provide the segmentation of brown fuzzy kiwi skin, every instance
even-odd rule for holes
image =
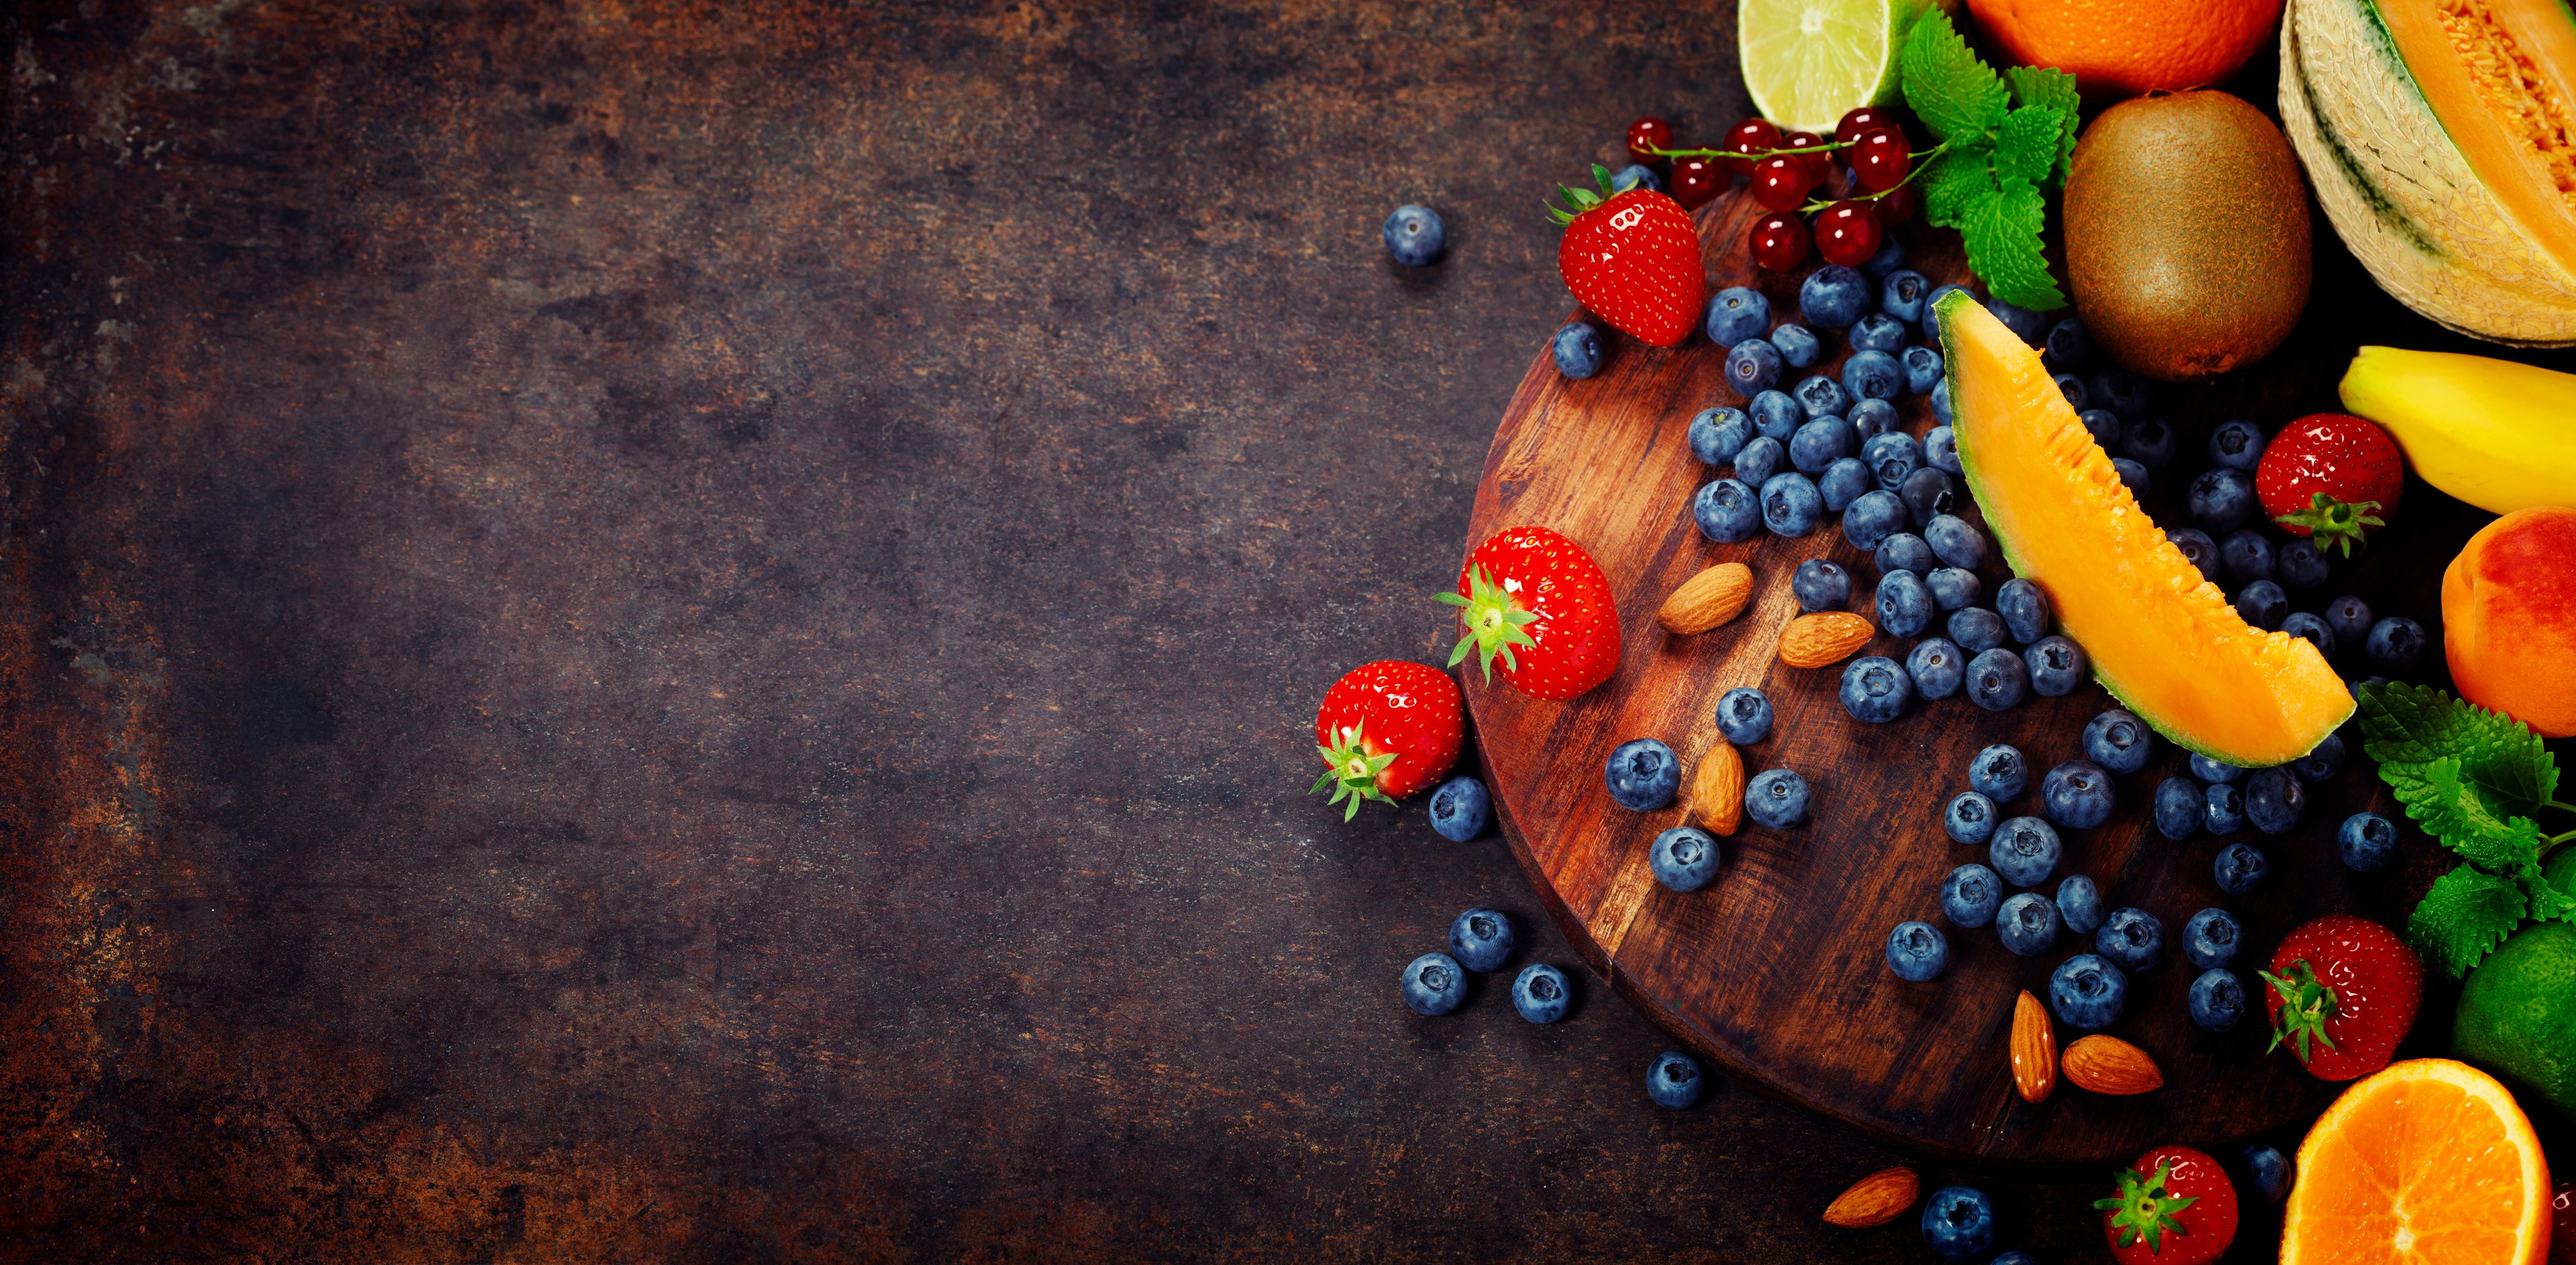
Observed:
[[[2095,343],[2132,372],[2167,381],[2203,381],[2259,359],[2279,346],[2296,324],[2309,296],[2313,268],[2309,197],[2300,167],[2287,141],[2267,117],[2237,97],[2213,90],[2136,98],[2108,108],[2085,129],[2074,154],[2063,201],[2066,258],[2073,301]]]

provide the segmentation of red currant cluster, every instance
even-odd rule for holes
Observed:
[[[1809,132],[1783,132],[1767,119],[1747,118],[1727,131],[1718,149],[1673,150],[1670,124],[1658,118],[1640,118],[1628,129],[1627,146],[1634,161],[1649,164],[1669,159],[1668,193],[1686,209],[1696,209],[1730,188],[1736,175],[1747,178],[1751,197],[1771,213],[1756,223],[1748,237],[1751,256],[1764,269],[1787,272],[1803,263],[1812,251],[1832,263],[1855,267],[1878,251],[1886,233],[1915,214],[1917,198],[1910,182],[1917,156],[1892,111],[1864,105],[1845,114],[1830,141]]]

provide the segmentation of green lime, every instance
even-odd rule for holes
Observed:
[[[1933,0],[1739,0],[1738,29],[1742,78],[1757,113],[1786,130],[1829,136],[1844,114],[1857,106],[1892,102],[1898,94],[1898,59],[1903,39],[1915,19],[1933,6]]]
[[[2454,1052],[2464,1059],[2487,1068],[2566,1113],[2576,1117],[2576,924],[2554,921],[2524,926],[2470,971],[2463,985],[2453,1033]]]

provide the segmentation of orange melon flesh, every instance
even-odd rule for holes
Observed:
[[[2346,686],[2309,641],[2249,626],[2140,507],[2032,350],[1966,293],[1953,293],[1936,308],[1945,343],[1955,443],[1967,482],[2008,565],[2044,589],[2065,633],[2085,649],[2098,680],[2152,728],[2188,750],[2239,766],[2266,767],[2302,757],[2351,715],[2354,706]]]
[[[2380,0],[2374,7],[2429,108],[2500,206],[2529,239],[2566,267],[2576,268],[2576,147],[2576,22],[2559,0]]]

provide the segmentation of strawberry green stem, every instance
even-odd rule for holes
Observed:
[[[1513,647],[1537,644],[1534,637],[1524,627],[1541,617],[1526,608],[1481,565],[1471,568],[1467,593],[1446,592],[1436,596],[1438,601],[1463,608],[1460,616],[1466,632],[1454,649],[1448,665],[1455,667],[1473,650],[1477,654],[1486,680],[1491,681],[1493,660],[1499,656],[1509,671],[1517,668]]]
[[[1310,794],[1322,791],[1329,786],[1336,788],[1327,805],[1347,802],[1345,821],[1353,819],[1363,799],[1394,803],[1379,788],[1379,777],[1397,757],[1395,753],[1371,754],[1363,737],[1361,723],[1338,729],[1332,745],[1319,745],[1318,749],[1329,767],[1310,789]]]
[[[2339,548],[2347,558],[2354,547],[2364,542],[2369,529],[2384,525],[2384,520],[2374,513],[2382,507],[2378,501],[2343,502],[2324,492],[2314,492],[2308,508],[2279,516],[2278,521],[2285,525],[2306,527],[2321,554],[2329,548]]]
[[[2333,989],[2318,979],[2306,958],[2293,961],[2287,978],[2265,971],[2258,973],[2280,998],[2282,1003],[2267,1054],[2287,1041],[2295,1044],[2295,1053],[2303,1065],[2311,1060],[2311,1041],[2322,1044],[2330,1051],[2337,1048],[2324,1031],[2324,1022],[2337,1012],[2337,999]]]
[[[2116,1246],[2127,1247],[2143,1240],[2156,1255],[2161,1253],[2161,1237],[2167,1233],[2184,1236],[2190,1233],[2174,1216],[2198,1201],[2196,1197],[2183,1197],[2161,1194],[2171,1173],[2171,1164],[2160,1162],[2153,1177],[2143,1177],[2131,1168],[2118,1172],[2118,1192],[2114,1197],[2096,1201],[2095,1208],[2113,1212],[2111,1220]]]

